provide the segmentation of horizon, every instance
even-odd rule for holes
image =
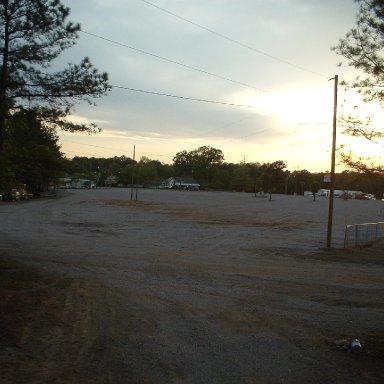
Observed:
[[[288,0],[278,5],[251,0],[245,0],[240,3],[224,0],[220,7],[210,3],[164,0],[154,3],[144,0],[129,2],[113,0],[107,3],[92,0],[86,4],[73,0],[63,0],[71,9],[70,20],[80,23],[82,27],[77,44],[63,53],[56,63],[76,62],[87,55],[99,70],[108,72],[112,89],[109,95],[97,100],[97,107],[79,104],[69,119],[79,122],[96,122],[103,131],[96,135],[59,133],[61,149],[67,157],[82,156],[109,157],[118,152],[129,157],[135,144],[138,158],[145,156],[169,164],[177,152],[192,150],[205,145],[221,149],[227,161],[235,164],[243,161],[269,163],[283,158],[289,169],[310,169],[318,171],[330,168],[334,89],[332,79],[337,72],[340,80],[351,80],[357,74],[352,68],[337,65],[341,58],[330,49],[354,26],[358,5],[350,0],[314,2],[306,0]],[[355,96],[339,87],[339,114],[348,113],[358,101]],[[353,149],[352,138],[342,136],[342,125],[338,129],[338,144]]]

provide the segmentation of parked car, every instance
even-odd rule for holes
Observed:
[[[356,194],[355,197],[355,199],[362,200],[369,200],[371,199],[369,195],[365,194]]]

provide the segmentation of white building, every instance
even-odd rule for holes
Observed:
[[[175,177],[171,177],[166,180],[165,184],[166,188],[171,189],[180,189],[193,190],[198,191],[200,188],[200,184],[196,182],[193,178]]]

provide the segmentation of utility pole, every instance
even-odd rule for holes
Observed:
[[[335,163],[336,141],[336,136],[337,114],[337,103],[338,81],[338,75],[334,75],[336,76],[330,80],[334,79],[334,96],[333,119],[333,126],[332,145],[331,160],[330,183],[329,203],[328,216],[327,240],[326,244],[327,248],[331,247],[333,217],[334,189],[335,191]]]
[[[134,144],[133,153],[133,164],[132,171],[131,188],[131,200],[133,200],[133,195],[134,181],[134,177],[135,163],[134,165],[135,159],[135,146]]]

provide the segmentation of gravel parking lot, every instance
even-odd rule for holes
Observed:
[[[326,197],[313,202],[311,197],[274,195],[272,201],[243,193],[159,190],[138,190],[138,200],[131,201],[130,189],[62,190],[57,197],[14,203],[0,203],[0,295],[1,299],[0,340],[0,383],[320,383],[382,383],[384,356],[384,247],[380,244],[364,249],[343,250],[345,224],[384,221],[384,201],[335,200],[332,250],[325,250],[328,205]],[[361,341],[364,351],[359,354],[352,353],[346,348],[354,337]]]

